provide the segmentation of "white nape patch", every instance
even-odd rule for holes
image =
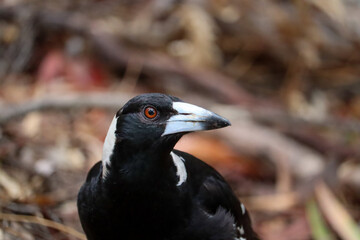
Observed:
[[[177,169],[177,171],[176,173],[179,178],[179,183],[178,181],[177,186],[179,186],[186,181],[187,177],[187,173],[184,162],[185,160],[181,157],[177,155],[173,152],[169,153],[171,154],[174,164]]]
[[[244,215],[246,211],[245,207],[241,202],[241,208],[243,216]]]
[[[107,165],[110,165],[110,158],[113,152],[115,145],[116,136],[115,135],[117,121],[117,117],[115,116],[114,116],[107,133],[103,146],[102,160],[103,172],[103,178],[105,178],[108,172]]]

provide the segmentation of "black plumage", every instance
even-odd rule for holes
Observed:
[[[252,228],[248,213],[236,197],[229,186],[220,174],[207,164],[189,154],[172,149],[178,140],[188,132],[226,127],[230,124],[227,120],[211,112],[191,104],[183,103],[180,99],[162,94],[144,94],[131,99],[123,108],[118,111],[109,129],[104,145],[102,161],[97,163],[90,171],[84,184],[80,190],[78,197],[78,207],[80,219],[88,240],[135,240],[139,239],[170,240],[253,240],[258,239]]]

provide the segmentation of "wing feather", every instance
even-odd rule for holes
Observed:
[[[184,158],[187,171],[188,171],[189,179],[188,179],[193,191],[195,201],[197,201],[197,205],[205,212],[210,215],[215,216],[220,212],[224,211],[230,213],[233,218],[234,224],[234,229],[237,239],[241,239],[245,235],[247,240],[257,240],[258,238],[252,228],[250,217],[244,206],[235,195],[232,189],[222,176],[213,168],[200,160],[187,153],[176,151],[175,153]]]

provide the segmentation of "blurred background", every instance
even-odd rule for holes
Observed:
[[[185,136],[178,144],[176,148],[189,152],[206,161],[222,173],[251,213],[255,229],[264,240],[307,239],[321,240],[330,239],[360,240],[360,204],[360,1],[356,0],[187,0],[71,0],[2,0],[0,7],[0,240],[84,239],[77,214],[76,196],[88,170],[101,158],[102,144],[114,113],[131,97],[144,92],[161,92],[177,96],[188,102],[208,108],[231,120],[232,126],[224,129]]]

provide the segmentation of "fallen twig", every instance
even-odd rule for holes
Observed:
[[[5,123],[11,119],[23,116],[28,113],[33,111],[56,110],[64,110],[80,108],[102,108],[118,110],[124,103],[132,97],[130,95],[122,94],[85,94],[81,95],[53,96],[45,96],[45,97],[29,101],[25,103],[13,106],[8,106],[4,109],[0,109],[1,114],[0,117],[0,125]]]
[[[311,176],[316,176],[322,171],[325,161],[323,156],[312,149],[321,150],[317,145],[321,142],[321,146],[330,146],[321,149],[329,151],[344,147],[330,144],[324,139],[318,142],[316,137],[315,142],[311,141],[304,145],[289,138],[281,134],[270,128],[259,125],[254,122],[252,112],[240,106],[220,107],[212,106],[205,106],[220,114],[228,117],[234,125],[230,128],[226,128],[218,133],[236,149],[253,156],[266,155],[277,165],[278,189],[281,192],[290,190],[291,186],[291,176],[296,176],[302,179],[307,179]],[[11,106],[7,106],[0,109],[0,125],[4,124],[14,118],[23,116],[28,113],[33,111],[56,110],[82,109],[87,108],[102,108],[114,110],[118,110],[123,104],[129,100],[132,96],[124,93],[92,93],[88,94],[84,94],[61,96],[47,96],[37,99],[28,101],[22,104]],[[351,151],[346,150],[344,154],[339,156],[335,151],[334,156],[338,161],[338,157],[349,156],[360,156],[357,150]],[[300,127],[292,124],[292,128],[298,128],[302,129],[300,123]],[[294,123],[297,119],[289,115],[289,119],[294,119]],[[273,116],[270,112],[269,119]]]
[[[254,156],[258,156],[260,155],[269,157],[281,171],[278,172],[278,179],[285,179],[286,181],[290,181],[290,175],[298,177],[300,179],[308,179],[320,174],[323,170],[325,161],[323,157],[311,149],[304,146],[273,130],[273,129],[258,125],[249,119],[243,118],[230,118],[233,127],[224,129],[218,133],[232,146],[242,152]],[[288,187],[292,183],[287,183]]]
[[[325,216],[330,224],[333,228],[339,235],[342,239],[349,240],[356,240],[360,239],[360,230],[356,223],[346,209],[341,204],[336,198],[324,182],[319,182],[316,186],[315,193],[320,206]]]
[[[21,222],[39,224],[48,227],[53,228],[82,240],[86,240],[86,238],[84,234],[68,226],[63,225],[63,224],[46,219],[41,217],[35,216],[21,215],[13,214],[9,214],[0,212],[0,220]]]
[[[282,193],[275,193],[275,194],[255,196],[243,197],[240,198],[242,202],[247,206],[245,207],[251,211],[274,212],[281,212],[286,211],[298,204],[300,203],[300,200],[299,193],[295,191],[290,191],[292,192]]]

